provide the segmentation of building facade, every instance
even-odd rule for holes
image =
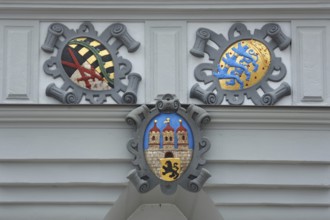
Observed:
[[[278,219],[287,220],[330,220],[330,136],[330,83],[329,70],[330,2],[325,0],[214,1],[141,1],[117,1],[52,0],[4,1],[0,2],[0,207],[0,220],[15,220],[86,219],[90,220],[113,219],[143,219],[142,209],[151,218],[250,220]],[[142,195],[132,189],[126,177],[132,168],[132,155],[127,151],[126,144],[133,134],[133,129],[126,124],[125,117],[133,109],[142,104],[154,105],[157,94],[175,94],[182,104],[195,104],[201,106],[210,114],[212,121],[201,132],[211,141],[211,149],[205,154],[206,166],[212,176],[206,183],[200,195],[191,195],[179,190],[175,195],[168,197],[158,192]],[[285,50],[275,49],[274,53],[286,67],[286,74],[283,81],[291,87],[291,94],[284,97],[272,106],[255,106],[252,100],[246,97],[243,105],[233,106],[226,100],[220,105],[208,105],[195,98],[190,97],[190,90],[197,82],[204,90],[208,85],[195,80],[195,68],[202,63],[212,63],[207,55],[200,57],[193,56],[189,51],[194,47],[198,28],[207,28],[228,39],[228,31],[234,23],[243,23],[251,33],[269,23],[277,23],[292,42]],[[137,104],[118,104],[109,96],[103,104],[92,105],[84,96],[79,104],[68,105],[46,95],[46,88],[53,83],[60,88],[64,82],[61,77],[54,78],[44,72],[44,63],[58,53],[57,49],[50,53],[41,49],[47,36],[49,26],[54,23],[64,24],[70,30],[77,30],[84,21],[90,22],[99,36],[108,26],[118,22],[125,25],[132,38],[140,43],[140,47],[132,53],[125,47],[118,49],[118,56],[131,61],[131,71],[141,76],[137,94]],[[148,134],[149,149],[154,149],[148,163],[152,167],[158,157],[181,157],[181,168],[184,172],[191,154],[188,128],[178,121],[175,128],[170,120],[152,122],[152,128]],[[270,87],[276,87],[276,82],[269,82]],[[125,78],[122,83],[127,85],[129,80]],[[154,173],[160,173],[155,164]],[[162,123],[164,127],[160,128],[156,123]],[[124,92],[120,91],[117,95],[122,96]],[[145,155],[151,154],[146,148]]]

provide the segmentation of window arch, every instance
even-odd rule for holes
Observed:
[[[167,158],[173,158],[174,156],[172,152],[169,151],[165,153],[164,157]]]

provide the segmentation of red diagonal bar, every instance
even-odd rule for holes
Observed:
[[[91,69],[88,69],[79,64],[79,63],[71,48],[68,48],[68,51],[74,63],[71,63],[67,61],[61,61],[62,64],[73,68],[76,68],[79,72],[81,76],[81,78],[77,78],[78,81],[84,81],[86,85],[87,88],[91,89],[91,85],[89,81],[91,78],[94,82],[96,78],[100,80],[104,79],[100,76],[101,75],[96,74],[95,70],[91,65]],[[89,76],[85,74],[88,73],[89,75]]]

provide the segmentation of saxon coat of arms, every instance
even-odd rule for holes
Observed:
[[[87,101],[94,104],[100,104],[106,102],[108,96],[118,103],[136,103],[138,86],[141,79],[140,75],[136,73],[130,73],[132,65],[129,61],[118,56],[118,49],[122,46],[126,46],[129,53],[139,49],[140,43],[134,40],[128,32],[126,26],[120,23],[112,24],[99,35],[92,24],[88,22],[84,22],[77,31],[72,30],[60,23],[54,23],[49,26],[47,36],[42,48],[46,52],[53,53],[55,48],[57,48],[57,55],[47,60],[44,64],[43,68],[46,74],[50,75],[54,78],[60,77],[64,80],[64,84],[59,88],[53,83],[48,86],[46,90],[47,95],[55,98],[63,103],[70,104],[74,104],[79,103],[84,96]],[[121,80],[126,79],[127,75],[128,83],[126,86]],[[119,93],[123,93],[122,97]]]
[[[196,98],[207,104],[221,104],[225,97],[229,104],[236,105],[244,104],[245,96],[249,99],[256,105],[273,105],[283,97],[291,94],[290,86],[285,81],[275,88],[271,87],[269,82],[279,82],[285,77],[287,70],[280,58],[276,57],[274,51],[277,48],[284,50],[290,45],[291,39],[284,34],[278,24],[271,23],[263,26],[260,30],[256,29],[252,35],[245,25],[240,23],[235,23],[230,29],[228,35],[228,41],[222,34],[218,34],[209,29],[203,28],[198,29],[196,35],[196,40],[194,46],[189,52],[196,57],[203,57],[205,52],[209,56],[209,60],[214,63],[202,63],[195,68],[194,74],[197,81],[203,82],[209,86],[205,89],[201,88],[198,83],[192,87],[190,95],[192,98]],[[209,45],[207,41],[212,41],[217,47]],[[271,38],[268,41],[267,37]]]
[[[198,106],[190,105],[186,109],[182,107],[179,101],[172,95],[167,94],[161,97],[157,102],[155,107],[150,109],[145,105],[140,106],[128,114],[126,120],[128,124],[136,126],[137,131],[134,139],[130,140],[128,144],[128,149],[134,156],[133,163],[137,168],[132,170],[128,177],[140,192],[147,192],[159,184],[163,192],[167,194],[171,194],[175,192],[178,185],[190,191],[195,192],[199,191],[210,175],[206,169],[202,168],[206,161],[201,157],[210,147],[209,141],[200,135],[200,127],[210,122],[210,118],[207,112]]]

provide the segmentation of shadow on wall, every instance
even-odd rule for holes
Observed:
[[[130,182],[127,187],[120,196],[114,205],[103,220],[142,220],[149,219],[166,220],[170,219],[183,220],[198,220],[203,219],[207,216],[207,220],[223,220],[223,218],[208,195],[202,190],[197,193],[191,193],[179,187],[175,194],[169,196],[162,193],[159,186],[156,187],[148,193],[140,194]]]

